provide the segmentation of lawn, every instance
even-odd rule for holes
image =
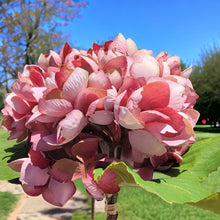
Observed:
[[[0,192],[0,220],[6,220],[7,218],[7,217],[13,209],[16,204],[18,200],[18,196],[8,192]]]
[[[11,151],[10,153],[10,148],[16,143],[13,139],[13,141],[7,141],[7,137],[10,135],[7,132],[2,129],[0,129],[0,180],[6,180],[15,178],[19,176],[19,173],[16,172],[12,170],[8,167],[6,165],[9,159],[10,161],[12,153]]]
[[[164,219],[169,220],[173,219],[178,220],[198,220],[202,219],[209,220],[220,220],[220,216],[208,211],[204,210],[185,204],[169,204],[165,202],[161,199],[153,194],[149,193],[144,190],[140,188],[134,187],[125,187],[127,188],[122,188],[119,194],[118,201],[119,220],[146,220],[162,220]],[[0,137],[1,141],[0,150],[0,181],[8,178],[12,179],[18,176],[18,174],[7,167],[6,166],[7,161],[12,153],[10,147],[16,142],[12,141],[6,141],[7,135],[6,131],[0,130]],[[204,187],[209,189],[216,190],[220,191],[220,168],[218,170],[212,173],[208,179],[203,182]],[[216,135],[220,135],[219,130],[210,130],[208,127],[207,132],[203,129],[201,132],[201,127],[199,127],[194,130],[196,130],[196,139],[199,141]],[[78,211],[73,214],[73,219],[75,220],[79,219],[84,220],[90,219],[90,212],[82,211]],[[94,219],[98,220],[105,219],[105,213],[97,213]],[[19,149],[23,146],[18,146],[18,153]],[[5,151],[6,148],[9,148],[9,150]]]

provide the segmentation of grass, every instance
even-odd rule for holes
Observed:
[[[8,216],[15,206],[18,200],[18,196],[15,195],[11,193],[7,192],[0,192],[0,220],[6,220]]]
[[[7,141],[8,133],[2,129],[0,129],[0,180],[7,180],[15,178],[19,176],[19,173],[16,172],[12,170],[8,167],[7,166],[8,160],[11,158],[12,152],[6,150],[15,144],[15,141]]]
[[[220,216],[208,211],[204,210],[185,204],[169,204],[165,202],[161,199],[155,195],[147,192],[141,188],[133,187],[125,187],[127,188],[122,188],[119,194],[118,201],[119,220],[134,220],[132,219],[139,220],[166,220],[198,220],[202,219],[207,220],[220,220]],[[11,146],[16,142],[12,141],[7,141],[6,139],[8,135],[4,130],[0,130],[0,138],[1,142],[0,149],[0,180],[17,177],[19,175],[6,166],[7,160],[10,159],[11,151],[5,151],[6,148]],[[199,126],[195,128],[196,138],[198,141],[204,139],[217,135],[220,135],[220,130],[213,129],[213,130],[208,127],[203,127]],[[206,188],[220,191],[220,169],[217,171],[212,173],[209,178],[204,181],[203,184]],[[87,220],[91,219],[91,211],[75,211],[73,215],[72,219],[77,220]],[[5,199],[9,198],[9,204],[11,201],[12,207],[14,203],[12,203],[15,199],[10,197],[8,193],[7,196],[0,197],[0,214],[1,212],[1,208],[8,202],[1,202]],[[105,213],[96,213],[95,220],[105,219]],[[79,190],[86,194],[86,192],[79,180],[76,184]],[[10,203],[7,207],[2,210],[5,211],[10,207]],[[92,201],[89,198],[88,201]],[[0,216],[4,216],[1,213]],[[0,218],[0,220],[5,218]]]

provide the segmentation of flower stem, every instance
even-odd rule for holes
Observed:
[[[117,220],[118,215],[117,206],[117,201],[118,193],[115,194],[105,194],[106,198],[105,207],[106,217],[107,215],[106,220]]]

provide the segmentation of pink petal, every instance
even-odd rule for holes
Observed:
[[[11,87],[11,91],[20,96],[24,99],[25,99],[32,102],[36,102],[36,100],[33,94],[32,88],[34,87],[29,84],[22,82],[19,80],[15,80],[12,85]]]
[[[159,82],[153,82],[148,84],[143,87],[142,96],[143,96],[140,102],[139,103],[140,108],[146,110],[152,110],[156,108],[162,108],[166,107],[169,103],[170,95],[170,90],[169,85],[165,82],[157,81]]]
[[[73,181],[74,180],[82,177],[83,173],[84,175],[83,170],[84,166],[78,162],[74,161],[70,159],[65,158],[59,160],[54,163],[50,171],[49,172],[50,175],[58,181],[61,182],[67,182],[71,180]]]
[[[71,53],[72,49],[68,43],[65,43],[61,50],[60,50],[59,54],[61,58],[62,61],[64,61],[67,55]]]
[[[152,180],[153,176],[153,172],[154,170],[153,168],[149,166],[150,167],[143,167],[138,170],[138,173],[143,180],[148,181]]]
[[[63,87],[63,94],[64,98],[71,102],[74,102],[76,95],[81,91],[87,88],[88,78],[88,72],[85,70],[81,68],[76,68],[72,73],[64,84]]]
[[[130,95],[136,90],[137,90],[146,84],[145,81],[144,79],[143,81],[143,77],[141,81],[141,78],[136,79],[132,77],[128,76],[126,78],[125,76],[122,86],[120,88],[118,93],[120,94],[121,93],[126,90],[127,90],[128,94]]]
[[[135,148],[139,151],[146,154],[147,155],[151,156],[155,155],[159,156],[165,153],[166,151],[165,145],[159,142],[157,138],[150,133],[144,130],[134,130],[128,132],[129,138],[129,139],[131,146]]]
[[[89,69],[87,66],[87,69],[85,65],[85,67],[83,66],[84,69],[91,73],[92,72],[98,72],[99,68],[99,67],[96,62],[92,59],[90,59],[92,58],[87,56],[81,55],[80,58],[82,58],[83,63],[85,63],[89,65]]]
[[[168,57],[167,62],[167,63],[170,68],[170,73],[171,75],[175,75],[179,76],[181,73],[181,62],[179,57],[175,55],[175,56]]]
[[[51,100],[40,99],[38,106],[40,112],[46,115],[48,115],[54,117],[62,117],[66,115],[67,113],[71,112],[73,108],[71,103],[68,101],[64,99],[49,99]]]
[[[114,109],[114,116],[116,121],[120,120],[119,119],[118,114],[119,116],[119,110],[120,104],[123,99],[125,96],[127,92],[126,89],[124,92],[117,96],[116,100],[115,98]]]
[[[21,167],[23,163],[27,158],[21,158],[23,159],[18,159],[11,162],[6,165],[8,166],[13,170],[17,172],[20,172],[21,171]]]
[[[33,87],[31,91],[32,92],[34,97],[37,102],[39,102],[39,101],[43,96],[43,94],[46,89],[46,87]]]
[[[43,76],[43,71],[40,67],[36,66],[32,65],[34,66],[30,66],[29,75],[29,77],[33,84],[33,86],[38,87],[44,87],[45,84]]]
[[[68,142],[76,137],[82,130],[87,124],[87,120],[86,118],[81,111],[75,109],[73,110],[67,114],[65,118],[59,122],[57,129],[57,141],[60,145],[61,143],[63,144]]]
[[[13,93],[11,93],[6,97],[5,102],[12,107],[13,110],[20,114],[26,114],[30,109],[30,104],[25,100]]]
[[[113,41],[110,45],[109,48],[111,50],[119,52],[123,54],[126,54],[128,50],[127,42],[126,41],[124,37],[120,32],[118,35]]]
[[[170,121],[170,117],[156,110],[150,110],[146,111],[142,111],[140,114],[141,121],[142,120],[146,123],[152,122],[154,121],[168,123],[166,122]]]
[[[113,58],[106,63],[103,68],[104,71],[107,72],[111,73],[113,69],[117,70],[121,70],[120,71],[123,77],[125,75],[127,68],[127,60],[125,56],[119,56],[114,58]]]
[[[25,123],[27,120],[27,116],[24,116],[24,117],[18,120],[14,121],[13,122],[10,129],[8,130],[11,131],[10,136],[9,135],[8,140],[17,139],[17,142],[19,142],[23,140],[27,137],[28,133],[28,131],[25,125]]]
[[[13,122],[14,122],[14,119],[10,116],[6,116],[2,119],[1,124],[1,128],[7,131],[11,131]]]
[[[112,122],[114,118],[113,116],[113,112],[106,110],[99,110],[101,111],[96,111],[89,117],[89,121],[96,124],[101,125],[108,125],[112,123],[110,122]]]
[[[170,99],[169,104],[168,106],[172,108],[177,111],[178,111],[182,110],[184,102],[185,102],[186,98],[183,94],[184,94],[185,88],[185,87],[177,83],[170,81],[168,81],[168,82],[170,89]]]
[[[58,148],[59,148],[61,147],[57,145],[57,143],[53,145],[47,144],[49,143],[45,140],[46,138],[47,136],[48,138],[48,133],[43,131],[36,131],[32,133],[31,136],[32,148],[37,151],[49,151],[54,150]],[[54,134],[54,138],[56,141],[56,137]]]
[[[159,76],[160,71],[159,68],[159,64],[155,58],[149,55],[139,56],[136,55],[134,64],[131,67],[130,72],[131,70],[131,75],[135,78],[143,77],[147,80],[149,77],[154,76]]]
[[[56,75],[55,72],[50,72],[50,76],[46,78],[45,83],[46,87],[48,88],[52,87],[57,88],[57,86],[55,76]]]
[[[119,71],[116,70],[111,73],[108,73],[108,77],[110,81],[110,85],[114,86],[116,89],[119,89],[122,84],[123,80],[123,78],[119,72]],[[110,89],[110,86],[109,87]]]
[[[133,40],[132,41],[129,37],[126,41],[128,48],[128,53],[131,57],[136,51],[137,53],[137,49],[138,50],[136,45]]]
[[[87,161],[91,159],[94,159],[97,151],[99,138],[88,138],[79,142],[74,145],[73,144],[72,150],[72,154],[73,156],[83,158],[84,161]]]
[[[43,187],[41,186],[33,186],[25,184],[22,184],[22,187],[25,193],[31,196],[39,196],[43,191]]]
[[[190,67],[181,72],[180,76],[184,77],[185,78],[189,78],[191,74],[192,70],[192,66],[190,66]]]
[[[33,149],[32,147],[29,151],[28,155],[31,160],[31,165],[36,166],[42,169],[44,169],[48,167],[49,167],[49,160],[45,158],[45,156],[42,152],[33,150]]]
[[[108,89],[107,91],[107,95],[104,101],[104,108],[107,110],[112,110],[114,108],[114,104],[117,96],[117,91],[113,86],[112,89]]]
[[[100,189],[105,193],[112,194],[114,194],[120,191],[120,188],[116,180],[116,176],[117,177],[114,171],[110,169],[105,171],[104,172],[101,177],[98,181],[98,184],[97,184]]]
[[[73,182],[70,181],[65,183],[61,183],[51,178],[48,185],[48,190],[45,190],[42,195],[43,195],[43,198],[48,202],[55,205],[61,206],[61,207],[65,205],[68,200],[75,194],[76,190],[76,188]]]
[[[105,73],[103,73],[105,72],[101,70],[98,72],[94,72],[89,75],[89,78],[88,87],[93,87],[101,89],[107,89],[111,88],[111,83],[109,79],[107,74]]]
[[[193,127],[195,126],[199,118],[200,114],[199,112],[193,109],[186,109],[182,111],[186,116],[187,120],[188,119],[192,126]],[[178,113],[181,114],[181,113],[182,112]]]
[[[85,90],[81,91],[77,96],[74,104],[74,108],[77,109],[81,110],[84,114],[86,114],[88,110],[91,103],[99,99],[101,101],[97,103],[96,108],[101,109],[105,108],[104,107],[104,100],[100,99],[106,96],[106,90],[96,88],[92,87],[90,87]]]
[[[56,122],[61,119],[57,117],[53,117],[46,115],[45,115],[39,112],[37,108],[35,112],[34,110],[34,112],[31,116],[26,123],[27,128],[29,125],[30,124],[33,122],[34,122],[38,121],[42,123],[47,123]]]
[[[133,162],[141,164],[143,163],[145,158],[146,158],[146,155],[143,153],[139,151],[135,148],[132,148],[132,158]]]
[[[128,129],[139,129],[144,128],[144,125],[139,121],[137,117],[136,117],[130,112],[128,108],[121,106],[120,105],[119,110],[118,121],[120,125]]]
[[[88,194],[91,196],[95,199],[99,201],[104,199],[104,195],[103,191],[99,188],[93,180],[92,178],[87,178],[87,180],[83,179],[83,184]]]
[[[31,165],[31,161],[32,160],[28,159],[26,160],[25,160],[23,164],[22,164],[20,177],[20,181],[23,183],[33,186],[42,186],[46,184],[48,180],[49,176],[47,173],[48,172],[48,168],[44,169],[41,169],[38,167]]]

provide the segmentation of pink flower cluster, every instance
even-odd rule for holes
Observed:
[[[182,155],[188,148],[189,144],[195,141],[193,129],[199,116],[198,112],[193,109],[197,96],[188,77],[192,71],[191,67],[181,72],[179,56],[168,56],[168,52],[162,52],[154,58],[151,51],[144,49],[138,50],[134,42],[130,39],[125,39],[120,33],[113,41],[109,41],[102,45],[95,44],[87,51],[79,50],[72,48],[66,43],[59,53],[52,51],[47,55],[40,55],[37,65],[28,65],[24,67],[23,73],[19,73],[11,88],[11,93],[5,98],[5,107],[2,111],[5,117],[2,122],[2,127],[11,133],[9,139],[28,140],[30,149],[27,158],[22,158],[8,164],[11,168],[21,173],[20,180],[26,193],[32,196],[42,195],[45,200],[55,205],[62,206],[72,197],[76,190],[74,180],[81,178],[87,192],[97,200],[103,199],[105,193],[113,194],[121,190],[116,180],[117,173],[110,169],[106,170],[97,182],[94,178],[94,168],[105,168],[113,162],[123,161],[132,168],[145,180],[152,180],[154,170],[165,170],[169,168],[175,163],[182,163]]]

